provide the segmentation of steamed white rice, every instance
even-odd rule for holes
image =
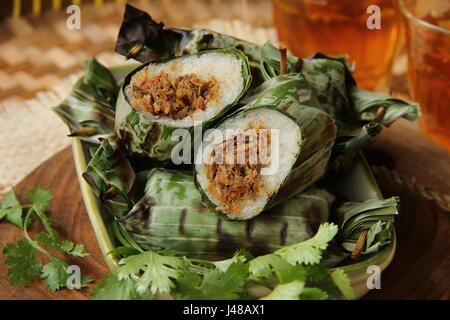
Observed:
[[[190,56],[183,58],[172,60],[168,62],[159,64],[151,64],[133,75],[129,85],[124,89],[131,102],[131,85],[135,82],[139,83],[142,78],[147,79],[157,75],[161,72],[165,72],[172,78],[193,73],[202,80],[208,80],[214,77],[217,81],[219,85],[218,96],[207,103],[205,110],[197,110],[184,118],[179,120],[174,120],[158,116],[149,113],[141,112],[147,117],[167,125],[182,127],[190,127],[194,125],[194,121],[205,121],[210,119],[217,115],[224,107],[234,102],[242,91],[244,86],[244,81],[242,74],[243,62],[237,57],[231,54],[226,54],[218,52],[212,52],[194,56]]]
[[[257,125],[267,129],[276,129],[279,135],[278,140],[279,150],[278,154],[270,154],[271,161],[276,161],[278,158],[278,168],[271,174],[261,175],[263,186],[261,191],[254,200],[242,200],[239,213],[226,213],[229,218],[236,219],[248,219],[257,215],[263,210],[272,195],[277,192],[283,182],[289,173],[296,160],[300,150],[302,139],[300,127],[291,119],[282,113],[272,109],[264,108],[259,108],[224,121],[217,129],[221,134],[206,134],[202,144],[202,152],[199,151],[196,158],[196,177],[202,189],[207,191],[210,180],[207,175],[207,167],[204,163],[204,159],[210,159],[213,146],[222,144],[226,138],[226,130],[232,129],[236,130],[236,134],[240,131],[253,128]],[[217,207],[224,208],[224,204],[216,197],[208,193],[208,197]],[[271,143],[276,143],[272,136]]]

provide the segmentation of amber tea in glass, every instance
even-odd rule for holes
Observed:
[[[422,116],[419,120],[420,126],[424,133],[450,150],[450,21],[450,0],[400,0],[399,5],[406,23],[406,41],[408,52],[408,77],[412,98],[421,104]]]
[[[300,57],[306,57],[316,52],[320,52],[330,55],[337,55],[345,53],[350,55],[349,60],[356,62],[356,72],[355,76],[359,86],[368,89],[378,88],[387,80],[399,33],[400,23],[399,15],[395,0],[273,0],[274,20],[280,41],[289,47],[291,52]],[[379,29],[367,27],[367,20],[373,18],[373,14],[378,14]],[[371,11],[374,5],[378,6],[379,12]]]

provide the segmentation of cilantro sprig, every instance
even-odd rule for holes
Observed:
[[[250,297],[249,287],[255,284],[265,287],[268,292],[262,299],[298,299],[302,300],[345,299],[355,299],[355,293],[345,272],[341,269],[329,270],[320,264],[322,253],[339,230],[335,224],[323,223],[315,236],[305,241],[284,247],[272,253],[254,258],[244,250],[240,250],[230,259],[215,262],[178,256],[175,252],[167,250],[159,252],[149,251],[142,252],[134,247],[118,247],[110,253],[120,258],[118,272],[114,275],[108,275],[101,280],[91,293],[96,299],[153,299],[159,294],[168,294],[177,299],[246,299]],[[67,263],[48,250],[53,249],[70,256],[79,257],[86,256],[84,245],[74,243],[68,240],[60,241],[52,222],[45,214],[52,198],[52,191],[37,187],[26,194],[30,204],[21,204],[14,189],[7,194],[0,203],[0,220],[4,219],[23,229],[24,237],[6,245],[3,250],[8,268],[9,280],[14,285],[27,285],[37,279],[44,279],[44,283],[50,290],[55,291],[67,286],[69,276]],[[33,239],[28,233],[28,228],[33,218],[41,222],[45,230]],[[49,259],[44,265],[36,256],[36,252],[41,252]],[[81,285],[85,286],[91,279],[81,275]]]
[[[214,262],[187,258],[165,251],[161,252],[147,251],[140,253],[136,250],[123,247],[115,249],[112,253],[120,258],[118,272],[114,275],[109,275],[101,281],[91,294],[97,299],[152,299],[158,294],[168,294],[177,299],[222,299],[248,299],[250,295],[248,288],[255,283],[267,288],[269,293],[261,299],[301,299],[305,300],[316,299],[355,299],[355,294],[348,277],[342,269],[336,269],[332,271],[320,265],[322,254],[337,232],[337,227],[333,224],[326,223],[321,225],[318,231],[314,237],[305,241],[285,247],[272,253],[254,258],[246,251],[240,250],[230,259]]]
[[[24,234],[24,238],[19,239],[14,243],[8,243],[3,249],[3,253],[5,257],[5,264],[9,266],[7,273],[10,277],[9,279],[10,283],[17,286],[30,284],[33,280],[40,279],[44,279],[44,283],[50,290],[55,291],[67,286],[68,280],[71,274],[68,270],[69,265],[63,260],[57,257],[45,248],[52,248],[65,254],[77,257],[83,257],[87,255],[84,245],[80,244],[76,244],[68,240],[60,241],[56,229],[53,228],[53,222],[47,217],[45,212],[48,210],[52,196],[52,192],[39,186],[27,193],[27,199],[32,203],[26,204],[21,204],[14,189],[11,190],[2,200],[0,204],[0,220],[4,219],[22,229]],[[28,232],[28,228],[33,218],[37,218],[42,224],[46,230],[32,239]],[[36,258],[37,251],[48,257],[48,262],[44,264]],[[81,286],[85,286],[88,282],[92,281],[89,277],[81,276],[80,282]]]

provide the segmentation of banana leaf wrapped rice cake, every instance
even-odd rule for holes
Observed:
[[[116,132],[119,142],[127,149],[129,153],[141,155],[161,161],[166,161],[170,160],[173,148],[181,141],[172,135],[176,129],[182,128],[189,130],[196,125],[206,125],[229,111],[246,91],[251,81],[251,77],[247,59],[241,51],[231,48],[227,49],[204,51],[199,53],[143,65],[132,72],[126,78],[119,95],[116,110]]]
[[[325,173],[336,134],[335,122],[329,115],[315,107],[307,106],[319,104],[305,78],[298,74],[280,76],[269,80],[264,83],[245,99],[249,103],[217,124],[214,131],[205,134],[201,148],[197,151],[195,167],[195,177],[197,185],[207,204],[213,209],[231,219],[247,220],[305,190],[315,182]]]
[[[307,239],[314,235],[320,224],[327,221],[331,204],[334,200],[334,196],[322,189],[313,188],[272,209],[265,214],[249,221],[233,221],[221,218],[204,205],[200,194],[195,187],[193,178],[191,173],[157,168],[151,170],[147,178],[144,196],[138,201],[129,214],[119,220],[122,225],[139,245],[146,250],[160,250],[169,248],[189,257],[213,259],[229,258],[237,250],[241,248],[246,249],[255,255],[269,253],[286,245],[296,243]]]

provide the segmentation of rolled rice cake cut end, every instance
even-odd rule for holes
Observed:
[[[191,55],[159,63],[150,64],[137,72],[131,77],[129,85],[125,88],[125,92],[132,108],[143,113],[148,118],[169,125],[180,127],[189,127],[194,125],[194,121],[206,121],[216,116],[227,106],[233,103],[241,94],[245,85],[243,74],[244,63],[237,55],[220,52],[212,51],[198,55]]]
[[[228,218],[242,220],[249,219],[259,214],[266,206],[272,197],[279,189],[287,177],[299,154],[302,141],[302,136],[300,128],[295,121],[285,114],[274,108],[258,107],[247,112],[241,113],[226,120],[217,127],[217,133],[206,135],[203,141],[202,149],[203,159],[197,158],[195,167],[197,183],[218,212],[225,214]],[[229,146],[234,152],[227,153]]]

